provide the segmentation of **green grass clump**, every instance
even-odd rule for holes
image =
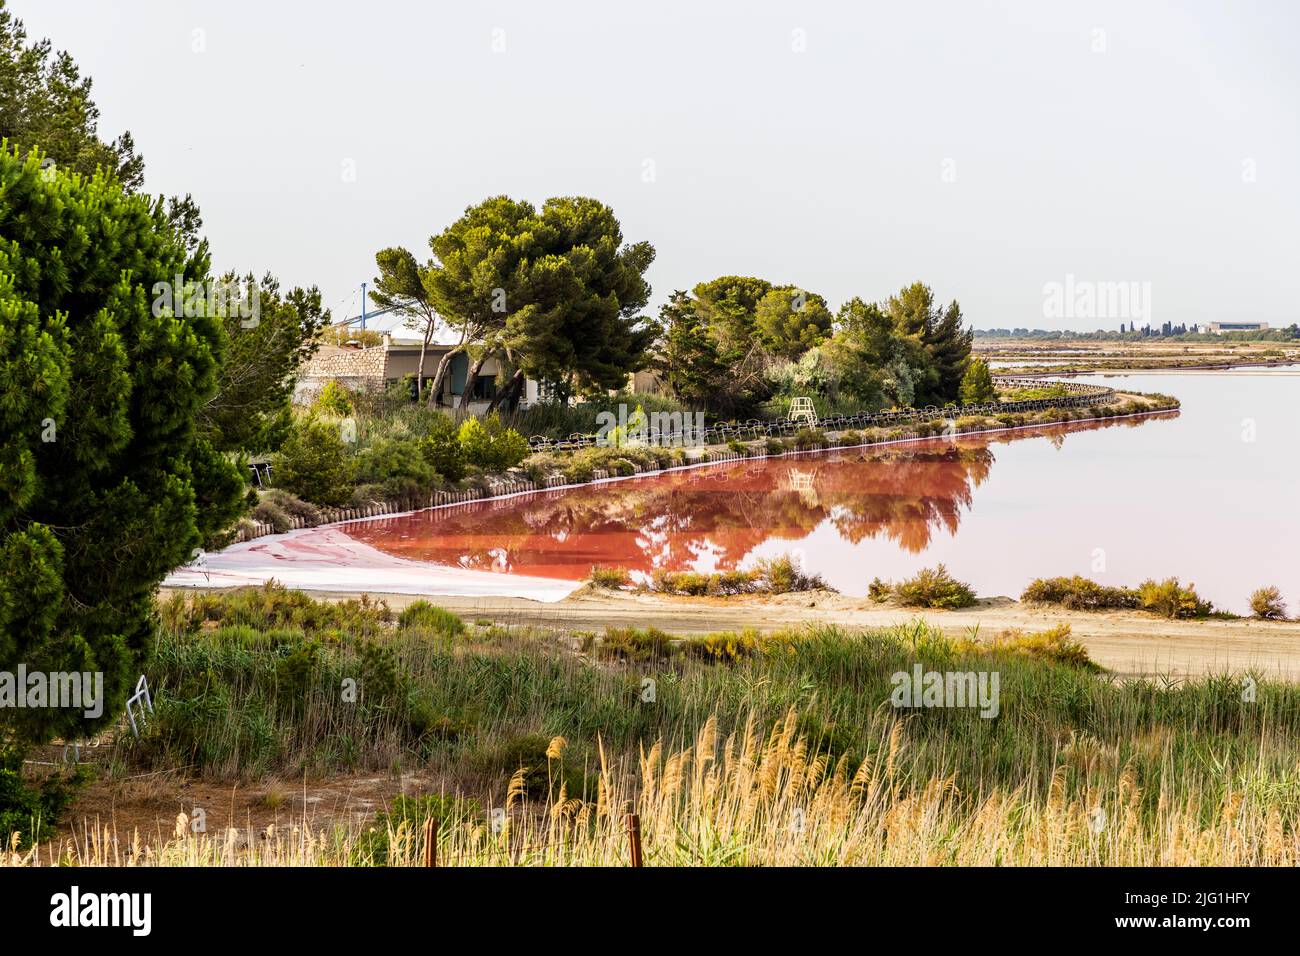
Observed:
[[[398,617],[398,626],[405,629],[414,628],[433,630],[454,637],[463,634],[466,629],[464,621],[454,613],[424,600],[417,600],[401,611]]]

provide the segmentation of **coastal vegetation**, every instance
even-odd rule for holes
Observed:
[[[922,622],[865,631],[822,626],[768,634],[740,631],[680,639],[638,628],[586,634],[451,623],[424,610],[402,623],[379,601],[326,605],[273,586],[221,595],[176,596],[163,604],[156,662],[156,713],[141,740],[117,739],[105,781],[181,765],[201,779],[268,787],[309,774],[417,769],[434,783],[359,826],[340,820],[274,828],[256,841],[182,831],[139,852],[154,863],[410,864],[419,861],[422,822],[436,816],[442,864],[625,864],[624,803],[639,812],[648,865],[844,863],[947,864],[1293,864],[1300,807],[1295,791],[1300,689],[1285,685],[1224,675],[1172,683],[1124,679],[1098,672],[1066,630],[951,640]],[[925,671],[999,673],[999,711],[991,720],[972,707],[900,708],[890,704],[896,678],[919,666]],[[85,864],[103,850],[98,837],[58,851]],[[504,828],[490,826],[493,808],[504,811]]]
[[[956,609],[973,606],[977,601],[974,591],[968,585],[953,578],[944,565],[940,564],[934,568],[923,568],[912,577],[897,583],[885,582],[878,578],[873,579],[869,587],[869,597],[877,602],[893,601],[905,607],[917,607],[937,609]]]
[[[1029,604],[1058,605],[1072,610],[1139,609],[1172,619],[1187,618],[1205,618],[1215,613],[1213,605],[1199,596],[1193,584],[1183,585],[1175,577],[1159,581],[1149,578],[1136,588],[1103,586],[1077,575],[1072,577],[1037,579],[1026,587],[1021,599]]]

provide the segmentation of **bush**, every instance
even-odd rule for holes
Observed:
[[[944,565],[940,564],[934,569],[923,569],[910,579],[893,586],[892,591],[895,598],[905,606],[951,609],[973,606],[976,602],[975,594],[969,586],[952,578]]]
[[[825,581],[818,575],[804,573],[798,561],[786,554],[778,557],[760,560],[754,565],[753,572],[757,578],[757,589],[773,594],[779,594],[802,591],[828,589]]]
[[[629,575],[625,570],[611,567],[593,566],[587,579],[589,584],[594,588],[614,590],[628,586],[630,582]]]
[[[342,506],[350,499],[352,484],[352,464],[336,425],[314,418],[308,418],[297,423],[272,461],[272,476],[277,485],[307,500],[321,505]]]
[[[801,428],[794,437],[794,447],[799,450],[807,450],[821,448],[828,446],[829,442],[825,434],[822,430],[814,428]]]
[[[989,366],[983,359],[977,357],[971,359],[959,387],[959,393],[962,404],[986,404],[995,400],[997,396]]]
[[[349,390],[336,381],[331,380],[324,387],[313,404],[313,409],[322,413],[339,417],[345,417],[351,415],[354,409],[353,397]]]
[[[1060,624],[1046,631],[1026,634],[1016,630],[1005,631],[987,645],[980,645],[973,642],[963,642],[958,645],[959,650],[983,653],[1008,653],[1032,657],[1067,666],[1095,672],[1102,670],[1090,657],[1083,645],[1072,638],[1070,624]]]
[[[878,603],[883,603],[889,600],[892,593],[892,589],[889,583],[877,576],[870,583],[868,589],[868,598]]]
[[[1128,588],[1103,586],[1091,580],[1077,575],[1070,577],[1062,577],[1033,580],[1022,593],[1021,600],[1028,603],[1058,605],[1068,609],[1093,611],[1114,608],[1136,608],[1139,602],[1137,592]]]
[[[458,438],[458,430],[454,421],[445,414],[434,412],[423,419],[425,433],[420,440],[420,450],[426,461],[435,471],[448,481],[458,481],[465,476],[466,461],[464,452]]]
[[[272,500],[262,498],[251,512],[251,516],[254,520],[271,525],[274,532],[278,534],[287,532],[291,527],[291,520],[289,514]]]
[[[765,449],[768,456],[778,456],[783,454],[786,450],[787,446],[783,440],[776,438],[768,438],[765,443]]]
[[[423,600],[418,600],[409,605],[398,614],[398,628],[415,628],[435,630],[451,636],[459,636],[465,632],[466,627],[462,619],[452,612]]]
[[[1202,617],[1209,615],[1213,610],[1213,604],[1200,598],[1191,584],[1184,588],[1180,584],[1177,578],[1170,578],[1160,582],[1149,580],[1145,581],[1138,587],[1138,604],[1140,608],[1172,619]]]
[[[307,525],[314,525],[320,521],[321,517],[320,510],[314,505],[283,489],[273,488],[258,492],[259,502],[267,502],[290,517],[302,518]]]
[[[358,454],[355,464],[355,480],[368,484],[378,485],[381,497],[389,499],[408,499],[422,495],[438,484],[440,477],[423,453],[420,442],[407,438],[382,438]]]
[[[51,777],[34,786],[27,785],[21,778],[22,757],[15,752],[12,756],[0,758],[0,849],[9,850],[13,834],[18,834],[17,848],[24,849],[51,836],[58,818],[72,800],[76,787],[86,780],[85,771],[80,768],[71,775]]]
[[[1252,612],[1256,617],[1267,620],[1284,620],[1286,616],[1286,606],[1282,599],[1280,591],[1276,586],[1265,586],[1253,592],[1250,599],[1250,605]]]
[[[465,460],[470,464],[491,471],[502,471],[517,466],[529,453],[527,441],[521,434],[513,429],[502,426],[499,416],[494,412],[482,421],[472,417],[461,424],[457,437]]]
[[[675,648],[667,634],[656,628],[639,629],[635,628],[615,628],[611,627],[606,629],[605,635],[594,649],[598,657],[640,662],[664,660],[675,652]]]

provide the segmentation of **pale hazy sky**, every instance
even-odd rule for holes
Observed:
[[[855,294],[875,300],[920,277],[979,327],[1117,327],[1118,321],[1045,319],[1043,284],[1065,280],[1150,283],[1151,323],[1246,319],[1285,325],[1300,318],[1300,6],[1293,2],[892,2],[888,3],[532,2],[449,3],[120,0],[9,0],[33,37],[48,36],[92,75],[105,138],[129,128],[145,158],[149,192],[195,194],[218,268],[272,270],[287,284],[319,284],[337,319],[356,312],[360,282],[373,278],[375,250],[400,244],[427,258],[427,240],[473,203],[501,192],[538,203],[553,195],[586,194],[611,204],[629,241],[650,240],[659,253],[650,275],[656,308],[672,291],[721,274],[751,274],[820,291],[834,305]]]

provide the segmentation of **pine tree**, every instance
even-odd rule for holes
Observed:
[[[153,590],[170,570],[187,562],[205,538],[227,527],[240,510],[244,488],[239,470],[200,436],[195,421],[215,389],[225,341],[220,319],[155,306],[154,284],[207,280],[206,257],[189,257],[182,237],[169,226],[162,204],[125,193],[114,179],[40,170],[40,156],[4,150],[0,163],[0,396],[0,670],[102,672],[104,712],[96,719],[70,708],[0,708],[0,735],[22,744],[46,741],[56,735],[77,738],[120,717],[124,699],[138,677],[153,637]]]

